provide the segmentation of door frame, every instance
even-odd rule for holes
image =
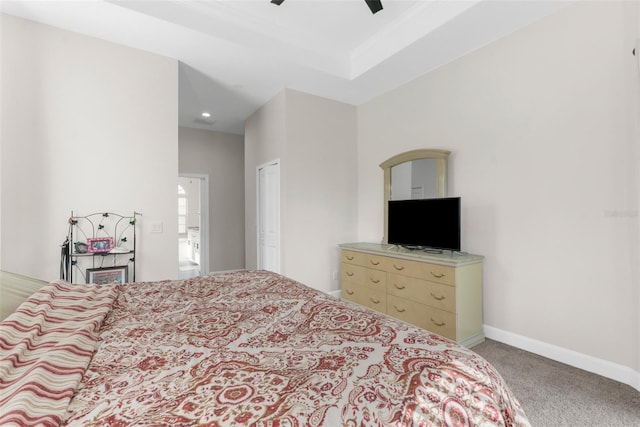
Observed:
[[[281,217],[280,206],[280,198],[281,200],[280,187],[281,163],[279,158],[277,158],[259,165],[256,168],[256,249],[257,247],[256,253],[257,257],[256,262],[256,266],[258,269],[262,268],[261,261],[261,255],[260,234],[261,230],[260,223],[261,225],[260,210],[261,206],[260,177],[260,170],[270,166],[277,165],[278,169],[278,205],[277,218],[278,216],[277,247],[278,258],[277,265],[277,273],[281,273],[282,262],[281,255],[281,226],[280,221]]]
[[[179,173],[177,177],[196,179],[200,180],[200,250],[200,274],[204,275],[209,273],[209,207],[209,174],[185,173]]]

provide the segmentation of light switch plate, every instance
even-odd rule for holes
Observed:
[[[163,222],[161,221],[154,221],[150,222],[150,233],[163,233]]]

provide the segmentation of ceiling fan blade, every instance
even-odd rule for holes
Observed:
[[[365,1],[373,14],[377,13],[378,12],[383,9],[382,5],[381,0],[365,0]],[[271,0],[271,3],[278,5],[278,6],[282,4],[284,0]]]
[[[382,5],[381,0],[365,0],[365,1],[373,14],[374,14],[383,9]]]

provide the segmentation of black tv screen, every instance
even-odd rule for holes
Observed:
[[[388,207],[388,243],[410,247],[419,247],[457,251],[461,251],[460,242],[461,238],[460,227],[460,197],[455,197],[441,198],[402,200],[390,200]]]

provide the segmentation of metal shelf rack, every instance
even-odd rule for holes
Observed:
[[[74,215],[72,210],[69,220],[69,233],[65,243],[67,252],[61,263],[61,277],[72,283],[81,283],[77,280],[82,277],[82,283],[105,283],[115,277],[120,277],[115,281],[124,282],[136,282],[136,231],[137,217],[142,214],[134,211],[132,215],[126,215],[110,212],[100,212],[82,216]],[[93,277],[94,281],[88,279]]]

